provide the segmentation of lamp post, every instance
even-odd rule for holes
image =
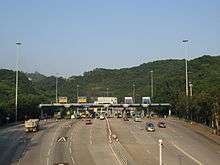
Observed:
[[[190,81],[189,83],[190,93],[190,97],[192,97],[193,93],[193,85]]]
[[[56,75],[56,103],[58,103],[58,77]]]
[[[154,85],[153,82],[153,70],[150,71],[151,75],[151,97],[152,99],[154,95],[153,92],[154,92],[153,89],[154,89],[153,86]]]
[[[15,87],[16,85],[15,100],[15,122],[17,123],[18,116],[17,118],[18,114],[17,112],[18,102],[18,78],[19,74],[18,76],[19,70],[18,64],[19,66],[18,62],[19,63],[20,50],[20,46],[23,44],[20,42],[16,42],[17,48],[16,64],[16,82]]]
[[[109,88],[105,89],[108,90],[106,92],[108,98],[109,93],[108,95],[109,91]]]
[[[77,83],[77,100],[76,100],[78,104],[79,91],[78,87],[79,89],[79,85]]]
[[[159,139],[159,165],[160,165],[164,164],[162,162],[162,139]]]
[[[135,104],[135,84],[133,82],[133,101]]]
[[[188,60],[187,62],[188,54],[188,48],[187,43],[190,41],[188,40],[184,40],[181,42],[186,43],[185,48],[185,86],[186,90],[185,88],[186,92],[186,96],[187,98],[189,93],[188,88],[189,84],[188,83]]]

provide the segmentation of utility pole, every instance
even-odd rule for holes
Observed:
[[[189,83],[190,93],[190,97],[192,97],[193,93],[193,88],[192,90],[193,85],[190,81]]]
[[[188,44],[189,40],[184,40],[181,42],[186,43],[185,46],[185,84],[186,92],[186,96],[187,98],[189,94],[188,87],[189,87],[188,80],[188,60],[187,62],[188,56],[188,47],[187,42]]]
[[[133,82],[133,103],[135,103],[135,84]]]
[[[159,165],[160,165],[164,164],[162,162],[162,139],[159,139]]]
[[[56,75],[56,103],[58,103],[58,79]]]
[[[77,83],[77,103],[78,103],[79,91],[78,92],[79,88],[78,90],[79,86]]]
[[[18,78],[19,74],[18,76],[19,70],[19,65],[18,67],[19,63],[18,65],[19,61],[20,51],[21,42],[16,42],[17,48],[16,64],[16,82],[15,87],[16,85],[15,100],[15,122],[17,123],[18,116],[17,118],[18,114],[17,112],[18,108],[17,110],[18,106]]]
[[[108,98],[109,88],[105,89],[107,90],[106,93]]]
[[[153,88],[154,90],[153,84],[154,86],[153,82],[154,84],[153,77],[153,70],[150,71],[151,75],[151,97],[152,99],[154,95],[153,91],[154,93]]]

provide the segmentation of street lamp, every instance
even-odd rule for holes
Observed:
[[[188,60],[187,62],[188,54],[188,47],[186,44],[185,49],[185,78],[186,80],[185,81],[186,85],[185,83],[186,93],[186,97],[188,97],[188,85],[189,87],[188,80]],[[186,43],[190,42],[188,41],[190,40],[184,40],[181,42]]]
[[[107,91],[106,90],[107,94],[106,92],[107,96],[108,97],[109,88],[106,89]]]
[[[133,82],[133,101],[135,104],[135,84]]]
[[[56,103],[58,103],[58,78],[56,73]]]
[[[23,44],[20,42],[16,42],[17,48],[16,64],[16,82],[15,87],[16,85],[15,100],[15,121],[17,124],[17,114],[18,100],[18,74],[19,70],[18,72],[19,69],[18,64],[19,66],[18,62],[19,63],[20,50],[20,46]]]
[[[193,85],[190,81],[189,83],[190,93],[190,97],[192,97],[193,93],[193,88],[192,90],[193,86]]]
[[[151,98],[153,98],[153,70],[150,71],[151,75]]]
[[[79,91],[78,92],[79,85],[77,83],[77,103],[78,103]]]

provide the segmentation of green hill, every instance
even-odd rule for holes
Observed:
[[[174,114],[180,117],[189,118],[209,125],[213,119],[214,112],[220,113],[219,107],[220,91],[220,56],[207,56],[207,55],[188,61],[189,71],[189,80],[193,85],[193,96],[190,100],[185,98],[185,61],[176,59],[164,60],[156,61],[143,64],[135,67],[119,69],[110,69],[98,68],[83,74],[83,76],[73,76],[67,79],[60,77],[58,79],[58,96],[67,96],[71,102],[76,102],[76,91],[77,83],[79,86],[79,95],[91,97],[106,96],[107,87],[109,96],[114,96],[118,98],[119,102],[122,102],[125,96],[132,96],[132,88],[135,83],[135,98],[136,102],[141,102],[141,97],[146,96],[150,96],[150,71],[153,70],[154,84],[154,95],[153,102],[171,102]],[[36,115],[40,113],[37,107],[38,103],[55,101],[55,87],[56,77],[52,76],[47,77],[37,72],[33,73],[23,73],[19,72],[19,112],[22,113],[22,117],[25,115]],[[15,72],[10,70],[0,69],[0,116],[12,116],[13,120],[15,85]],[[188,110],[185,109],[188,105]],[[197,116],[196,119],[192,116]]]

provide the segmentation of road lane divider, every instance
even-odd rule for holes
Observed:
[[[199,165],[204,165],[204,164],[195,158],[190,154],[185,151],[181,148],[175,144],[173,142],[173,146],[185,155],[191,159]]]
[[[118,137],[117,139],[117,135],[113,134],[112,132],[108,118],[104,118],[106,119],[107,131],[108,138],[109,142],[109,146],[113,154],[120,165],[126,165],[128,164],[128,160],[125,149],[123,147],[120,143]]]

